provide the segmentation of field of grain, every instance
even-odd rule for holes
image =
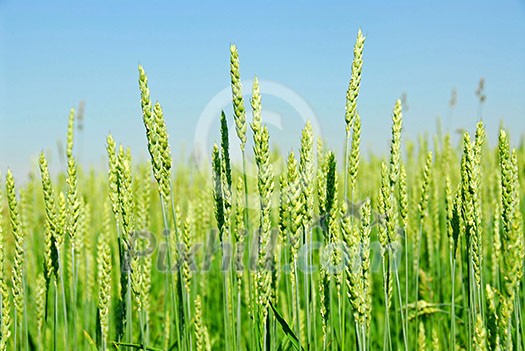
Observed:
[[[389,155],[369,157],[360,152],[361,117],[357,112],[365,38],[358,32],[344,116],[341,125],[346,148],[339,158],[314,136],[310,122],[304,125],[299,149],[286,154],[274,152],[263,116],[261,96],[256,78],[249,102],[243,99],[238,51],[232,44],[230,57],[233,116],[222,114],[217,144],[209,151],[211,163],[203,171],[171,150],[161,104],[151,102],[146,73],[139,65],[139,92],[150,163],[132,161],[130,150],[107,135],[107,171],[102,172],[80,168],[75,157],[75,111],[71,110],[67,131],[66,172],[51,178],[45,153],[40,154],[37,176],[16,182],[10,170],[1,178],[0,207],[0,350],[465,350],[525,350],[523,267],[525,257],[523,215],[525,143],[514,149],[509,133],[502,127],[496,148],[487,144],[481,120],[472,135],[465,131],[460,144],[454,146],[448,133],[414,143],[402,137],[402,103],[395,102],[391,119],[384,119],[393,126]],[[230,158],[231,149],[241,147],[242,163],[234,166]],[[228,118],[234,121],[237,140],[228,140]],[[245,118],[250,107],[254,119]],[[257,177],[247,177],[250,167]]]

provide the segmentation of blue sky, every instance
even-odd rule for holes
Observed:
[[[35,167],[37,154],[44,149],[58,168],[57,141],[64,140],[68,110],[85,100],[85,131],[78,141],[77,154],[84,164],[104,166],[105,138],[110,131],[118,141],[130,146],[137,157],[146,156],[145,139],[141,119],[136,66],[141,63],[148,73],[152,97],[163,104],[175,157],[193,149],[197,127],[206,107],[229,83],[229,44],[234,43],[239,47],[242,79],[251,80],[256,74],[261,81],[294,91],[309,107],[320,127],[319,132],[329,145],[339,151],[344,139],[344,106],[356,33],[360,27],[366,36],[362,88],[358,105],[363,127],[363,148],[377,152],[387,151],[391,111],[395,101],[405,92],[409,108],[405,114],[404,137],[415,139],[419,133],[434,133],[437,117],[441,115],[445,129],[466,128],[472,130],[477,119],[478,104],[475,92],[480,76],[485,78],[487,99],[482,111],[490,139],[494,140],[502,118],[516,142],[525,129],[525,1],[440,1],[432,4],[420,1],[345,1],[237,2],[119,1],[28,1],[0,0],[0,169],[3,174],[9,166],[20,176]],[[268,88],[268,96],[263,95],[263,106],[271,123],[272,140],[283,149],[297,148],[304,113],[290,106],[289,95],[282,96]],[[448,104],[452,88],[457,90],[458,102],[451,119]],[[218,136],[216,119],[204,137],[212,143]]]

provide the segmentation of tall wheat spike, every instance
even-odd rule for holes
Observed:
[[[15,243],[15,249],[12,270],[12,288],[13,302],[15,309],[14,321],[15,327],[15,344],[15,350],[17,346],[17,340],[21,343],[26,344],[26,331],[23,322],[24,321],[26,297],[24,277],[25,267],[25,248],[24,246],[25,234],[22,230],[22,225],[19,212],[15,186],[15,181],[12,173],[9,169],[6,176],[6,192],[9,216],[12,231]],[[19,335],[16,334],[19,330]]]
[[[349,158],[351,157],[349,153],[350,135],[353,128],[353,143],[359,139],[359,135],[355,135],[356,131],[356,126],[354,126],[354,121],[357,115],[357,99],[359,94],[363,61],[362,59],[364,47],[365,38],[359,29],[354,47],[354,56],[351,71],[351,77],[346,95],[345,113],[346,131],[346,136],[344,152],[344,192],[344,196],[347,197],[348,185],[348,175],[350,171]],[[353,145],[353,150],[355,154],[355,145]]]
[[[197,295],[195,302],[195,325],[196,347],[196,351],[207,351],[211,350],[211,347],[209,339],[208,330],[206,326],[204,321],[202,304],[200,295]]]
[[[78,168],[75,157],[73,154],[74,138],[74,130],[75,112],[72,108],[69,115],[67,134],[67,171],[66,182],[67,186],[66,229],[69,238],[70,246],[68,265],[70,280],[72,288],[71,299],[71,304],[76,307],[77,303],[78,269],[78,255],[79,249],[77,244],[79,241],[78,234],[81,221],[81,208],[82,204],[80,198],[78,187]],[[76,310],[71,314],[73,334],[73,348],[77,347],[77,315]]]
[[[5,274],[5,258],[4,235],[3,229],[4,217],[4,200],[2,191],[0,188],[0,306],[1,310],[0,317],[0,351],[6,351],[11,333],[11,306],[7,282],[7,278]]]
[[[240,68],[238,51],[236,45],[230,45],[230,70],[232,94],[233,98],[234,117],[237,135],[241,143],[241,150],[244,151],[247,139],[246,134],[247,130],[246,115],[242,90],[242,86],[240,74]]]
[[[301,203],[303,207],[301,211],[302,227],[302,241],[303,245],[313,245],[313,240],[312,219],[313,219],[315,207],[315,182],[314,137],[311,122],[307,120],[301,134],[301,142],[299,158],[299,168],[301,195]],[[313,276],[305,270],[304,275],[305,316],[305,320],[307,328],[308,343],[317,349],[317,335],[316,328],[311,326],[317,325],[316,300],[316,291]],[[311,265],[313,260],[312,254],[308,253],[306,259],[306,264]]]
[[[469,282],[468,286],[469,300],[469,312],[471,315],[470,319],[474,324],[477,314],[481,312],[481,300],[480,296],[481,278],[481,266],[482,254],[480,250],[481,244],[480,230],[476,216],[481,216],[481,213],[476,213],[478,208],[476,205],[479,194],[476,181],[477,167],[472,143],[469,134],[465,131],[463,141],[464,151],[461,168],[462,199],[462,217],[465,228],[465,235],[467,243],[468,257],[468,272]]]
[[[352,65],[352,70],[350,82],[347,90],[346,99],[346,106],[345,119],[346,123],[347,133],[349,133],[355,117],[357,109],[357,99],[359,94],[363,61],[362,57],[364,48],[365,38],[360,29],[358,32],[356,41],[354,47],[354,57]]]
[[[41,153],[39,161],[40,166],[42,187],[44,195],[44,199],[46,215],[45,234],[45,252],[44,257],[45,267],[46,291],[53,276],[58,277],[58,255],[55,237],[60,236],[57,220],[57,211],[54,192],[49,174],[47,162],[44,153]]]
[[[289,152],[287,164],[286,187],[280,191],[287,197],[286,201],[288,222],[285,231],[290,244],[291,259],[290,266],[290,279],[292,294],[292,311],[296,334],[300,335],[301,313],[299,288],[299,274],[297,265],[299,250],[302,240],[301,226],[303,222],[302,215],[302,211],[304,207],[301,196],[301,191],[298,166],[293,152]]]
[[[506,348],[512,347],[512,338],[510,322],[514,306],[514,300],[518,283],[521,278],[523,270],[523,260],[525,252],[522,232],[523,228],[523,220],[519,208],[519,183],[517,157],[516,150],[510,151],[509,141],[505,131],[501,129],[499,139],[499,156],[502,190],[502,248],[504,253],[502,269],[501,273],[504,283],[502,291],[503,298],[501,302],[500,315],[500,327],[502,336],[503,344]]]
[[[272,283],[273,250],[271,246],[271,214],[272,198],[274,187],[274,173],[272,164],[270,163],[269,134],[267,127],[262,124],[261,108],[262,109],[260,92],[257,78],[255,78],[253,83],[251,104],[253,113],[253,119],[251,126],[253,133],[255,162],[257,167],[257,174],[258,178],[257,187],[259,196],[260,206],[259,239],[258,246],[259,250],[258,257],[258,270],[256,275],[257,289],[257,301],[258,307],[259,323],[264,323],[265,327],[262,329],[264,333],[262,338],[264,343],[267,334],[264,332],[267,328],[266,321],[268,314],[269,305],[271,301],[272,293],[271,289]]]
[[[101,337],[102,343],[102,349],[105,351],[108,344],[110,323],[109,314],[111,306],[111,297],[112,291],[111,276],[112,266],[111,249],[109,243],[111,228],[111,224],[110,214],[111,208],[110,204],[107,200],[104,204],[104,210],[103,227],[98,239],[97,253],[98,253],[97,261],[98,281],[98,300],[97,305],[100,322]]]

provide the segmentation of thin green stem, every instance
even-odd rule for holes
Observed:
[[[132,308],[132,298],[131,293],[132,295],[131,286],[131,276],[129,266],[128,269],[126,273],[127,277],[127,282],[126,303],[126,323],[128,331],[128,339],[131,344],[133,341],[133,329]]]
[[[312,344],[312,329],[310,313],[310,298],[309,294],[310,286],[309,287],[310,281],[308,278],[308,273],[306,268],[303,273],[304,281],[303,280],[304,285],[305,303],[305,312],[307,328],[307,348],[309,349]],[[306,228],[302,225],[303,233],[303,245],[306,245],[308,243],[307,232]],[[307,266],[310,267],[310,249],[308,249],[307,259]],[[315,329],[315,324],[314,327]]]
[[[77,347],[77,324],[76,318],[77,298],[77,274],[75,256],[75,251],[74,238],[71,241],[71,259],[73,282],[72,281],[73,287],[71,297],[72,313],[71,317],[73,325],[73,347],[76,351]]]
[[[453,257],[453,253],[450,254],[451,274],[451,290],[452,288],[451,297],[451,343],[450,348],[455,348],[456,342],[455,317],[456,319],[455,308],[455,265],[456,267],[455,257]]]
[[[67,305],[66,299],[65,288],[64,280],[63,267],[63,265],[62,264],[59,260],[59,267],[60,281],[62,297],[64,325],[64,344],[66,351],[68,348],[68,333],[69,335],[68,328]],[[57,249],[58,256],[60,261],[60,254]]]
[[[159,189],[159,192],[163,222],[164,230],[163,234],[164,238],[164,243],[166,248],[167,268],[165,274],[164,289],[166,298],[170,298],[172,306],[173,316],[175,320],[176,328],[176,332],[178,345],[182,345],[182,341],[180,333],[179,314],[177,310],[176,297],[175,297],[173,280],[172,273],[173,266],[171,254],[171,245],[170,241],[171,233],[166,210],[166,206]],[[170,188],[170,195],[172,203],[172,214],[175,225],[175,233],[177,232],[176,227],[176,219],[174,210],[173,199],[171,195],[172,192]],[[165,305],[165,311],[170,308],[167,303]],[[164,344],[169,344],[169,341]]]
[[[383,286],[385,302],[385,326],[384,339],[383,350],[392,350],[392,343],[390,333],[389,301],[387,284],[389,283],[389,268],[387,265],[387,260],[383,254],[382,264],[383,268],[383,276],[384,282]]]
[[[27,307],[27,301],[26,294],[27,292],[26,285],[27,287],[25,275],[22,280],[24,294],[23,301],[23,317],[24,319],[23,324],[24,326],[22,330],[23,334],[24,344],[26,351],[29,351],[29,333],[28,328]]]
[[[241,330],[242,326],[241,319],[241,290],[239,286],[237,286],[237,312],[236,310],[237,317],[237,321],[236,330],[237,336],[236,340],[237,344],[237,350],[241,350]]]
[[[300,308],[299,286],[299,282],[297,270],[297,261],[295,258],[293,263],[294,267],[294,275],[293,279],[295,280],[295,287],[296,311],[296,332],[295,330],[297,337],[298,335],[299,343],[299,349],[301,349],[302,345],[300,326],[301,324],[300,320],[301,320],[300,314],[301,306]]]
[[[406,342],[408,343],[410,342],[409,337],[408,313],[409,290],[409,269],[408,240],[408,236],[407,229],[408,228],[404,227],[404,240],[405,262],[405,306],[403,310],[404,310],[405,316],[405,330],[407,335],[406,336]]]
[[[53,340],[53,349],[57,351],[58,327],[58,296],[56,280],[57,279],[53,280],[54,288],[53,294],[54,308],[53,331],[54,329]]]
[[[394,271],[396,283],[398,298],[399,298],[400,312],[402,323],[402,329],[404,345],[404,351],[408,351],[408,340],[407,336],[405,314],[404,316],[403,306],[399,276],[397,262],[397,257],[394,257],[390,259],[393,261],[394,267]]]
[[[418,246],[416,249],[416,269],[415,276],[416,274],[415,295],[415,325],[416,331],[415,335],[418,335],[419,317],[418,303],[419,297],[419,278],[420,256],[421,244],[422,238],[423,226],[422,222],[424,217],[420,217],[420,225],[418,233]],[[417,338],[415,340],[416,350],[419,350],[419,346]]]

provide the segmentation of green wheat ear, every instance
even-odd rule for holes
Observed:
[[[502,224],[503,228],[501,240],[503,253],[504,251],[502,269],[500,273],[503,278],[502,298],[499,319],[500,317],[500,328],[504,345],[508,348],[512,343],[512,335],[509,330],[510,328],[510,322],[514,308],[514,301],[518,284],[523,272],[523,258],[525,255],[525,247],[523,235],[523,219],[520,210],[520,190],[517,154],[515,150],[510,151],[510,144],[506,133],[502,128],[499,138],[499,158],[501,177],[502,199]]]
[[[52,275],[58,278],[58,257],[56,241],[56,237],[61,236],[59,228],[57,210],[55,202],[55,198],[49,174],[47,161],[43,152],[42,152],[40,156],[39,162],[41,174],[41,180],[44,197],[45,210],[46,214],[45,235],[45,251],[44,258],[45,268],[46,290],[49,285]]]
[[[75,110],[71,108],[70,113],[68,118],[67,137],[67,146],[66,153],[67,159],[68,159],[72,158],[73,154],[74,136],[74,128],[75,114]]]
[[[390,182],[390,186],[393,187],[396,185],[399,178],[401,152],[400,154],[401,146],[401,141],[402,119],[402,108],[401,101],[397,99],[394,109],[392,119],[392,137],[391,142],[390,165],[389,172]]]
[[[302,192],[303,214],[303,228],[310,228],[314,210],[314,190],[315,180],[314,182],[315,173],[313,136],[313,132],[311,122],[307,121],[302,131],[299,165],[300,179],[300,184]]]
[[[230,45],[230,67],[231,85],[233,101],[234,115],[237,136],[239,137],[241,144],[241,150],[244,151],[247,139],[246,134],[247,130],[246,115],[244,103],[240,73],[239,57],[237,47],[234,45]]]
[[[346,110],[345,115],[346,127],[347,133],[349,133],[355,117],[357,109],[357,99],[359,94],[363,61],[362,57],[364,48],[365,38],[363,35],[361,30],[359,30],[357,36],[354,48],[354,57],[352,65],[352,69],[351,78],[347,92],[346,97]]]
[[[246,230],[244,220],[244,201],[243,197],[244,187],[244,183],[243,178],[239,176],[236,182],[236,190],[234,196],[234,217],[235,221],[234,232],[236,247],[235,264],[237,277],[238,287],[239,290],[241,286],[244,268],[244,263],[243,257],[244,257]]]
[[[215,216],[220,235],[220,239],[222,243],[225,230],[226,220],[224,210],[224,202],[223,189],[221,177],[222,171],[222,167],[220,154],[219,147],[215,144],[213,148],[212,157],[212,172],[214,188],[213,187],[213,192],[215,212]]]
[[[439,335],[436,327],[435,324],[432,328],[432,350],[436,351],[440,351],[441,349],[440,341],[439,339]]]
[[[403,225],[404,235],[407,235],[409,222],[409,205],[407,185],[407,175],[405,167],[402,162],[400,168],[399,191],[399,207],[401,219],[402,227]]]
[[[353,129],[351,145],[351,149],[350,153],[348,157],[348,174],[350,178],[350,190],[353,194],[356,185],[359,166],[360,152],[360,145],[361,125],[361,121],[360,117],[358,113],[356,113],[352,127]]]
[[[388,173],[388,168],[385,162],[382,162],[381,167],[381,187],[378,193],[378,209],[379,213],[388,214],[392,213],[389,211],[391,203],[390,198],[390,191]],[[378,237],[381,247],[381,251],[382,257],[386,251],[389,246],[389,233],[385,225],[379,225]]]
[[[325,203],[324,212],[325,219],[327,223],[325,229],[328,229],[330,226],[330,215],[335,204],[336,198],[336,161],[334,153],[330,151],[327,156],[326,161],[327,174],[326,177],[326,199]],[[329,233],[329,229],[325,231]]]
[[[423,177],[422,181],[421,186],[420,200],[418,204],[418,210],[421,220],[422,220],[428,216],[428,208],[429,194],[428,190],[430,185],[430,177],[432,168],[432,164],[433,156],[432,152],[428,152],[427,155],[426,160],[423,171]]]
[[[36,321],[37,327],[39,331],[43,330],[44,326],[44,322],[46,314],[46,298],[47,294],[46,289],[47,283],[43,273],[39,273],[36,279],[35,286],[35,293],[36,317]]]
[[[200,295],[197,295],[194,302],[195,308],[195,319],[194,323],[195,327],[196,345],[196,351],[206,351],[211,350],[211,346],[208,333],[208,330],[204,322],[203,313],[203,309]]]
[[[109,196],[112,207],[113,213],[118,220],[119,209],[118,194],[118,169],[117,171],[118,164],[116,150],[116,144],[111,134],[109,134],[107,138],[107,147],[106,147],[108,158],[108,178]]]
[[[479,314],[477,314],[475,323],[474,338],[474,349],[476,350],[483,351],[487,351],[487,338],[485,326],[483,322],[482,316]]]
[[[232,177],[231,164],[229,150],[229,142],[228,127],[225,113],[222,110],[220,120],[221,144],[222,163],[223,163],[226,181],[228,188],[231,193],[232,185]]]
[[[269,270],[273,265],[274,260],[273,253],[270,247],[271,243],[271,218],[272,198],[274,187],[274,173],[270,158],[269,135],[268,128],[262,124],[261,109],[261,98],[257,79],[255,77],[253,85],[253,90],[251,102],[253,116],[253,120],[251,124],[253,135],[254,146],[253,148],[258,177],[257,186],[259,195],[260,211],[259,234],[260,232],[259,244],[258,271],[256,275],[256,282],[258,310],[258,315],[259,321],[265,321],[268,314],[269,305],[273,296],[272,286],[273,280],[272,274]]]
[[[134,231],[135,220],[134,217],[134,207],[132,183],[131,157],[129,150],[125,150],[122,144],[119,148],[117,156],[117,174],[119,213],[120,213],[123,227],[123,239],[127,242]]]
[[[11,311],[10,296],[5,274],[5,255],[3,226],[4,204],[4,200],[2,192],[0,188],[0,298],[1,302],[0,307],[1,307],[0,320],[0,351],[5,351],[11,334]],[[2,178],[0,175],[0,183]]]
[[[488,283],[486,286],[486,296],[488,308],[487,315],[487,343],[490,350],[500,350],[500,334],[498,328],[498,314],[496,306],[496,293],[492,287]]]
[[[112,286],[111,281],[112,265],[111,248],[110,250],[109,240],[111,229],[111,206],[107,200],[104,204],[103,229],[98,239],[97,252],[98,282],[99,280],[98,300],[97,304],[100,322],[101,337],[103,350],[106,349],[109,336],[109,313],[111,305],[111,296]]]
[[[15,242],[15,249],[12,272],[12,292],[16,315],[16,319],[21,324],[23,316],[25,301],[25,292],[23,279],[25,270],[24,243],[25,235],[23,231],[17,198],[16,199],[15,181],[11,170],[8,170],[6,178],[6,191],[9,216],[13,235]]]
[[[285,195],[288,199],[287,203],[289,207],[288,209],[289,215],[289,223],[288,227],[290,232],[290,237],[292,248],[292,255],[297,255],[300,242],[299,229],[303,222],[302,217],[302,210],[304,207],[303,199],[301,196],[301,189],[299,181],[299,171],[296,159],[294,153],[290,151],[287,162],[287,186]]]
[[[168,203],[171,190],[171,170],[172,164],[171,151],[168,139],[169,138],[161,105],[157,102],[154,106],[153,111],[155,122],[156,137],[157,143],[155,150],[155,158],[161,159],[156,163],[160,163],[160,169],[157,169],[158,178],[161,194],[165,202]]]
[[[141,104],[143,121],[146,131],[146,135],[148,143],[148,150],[150,155],[153,173],[159,187],[159,191],[165,204],[169,204],[169,197],[171,193],[171,170],[172,164],[171,151],[169,143],[169,138],[162,108],[159,102],[152,106],[148,84],[148,80],[143,67],[139,65],[139,88],[141,96]]]
[[[418,346],[418,350],[423,351],[427,351],[426,333],[424,323],[422,322],[419,323],[418,336],[417,342]]]
[[[469,257],[472,261],[476,283],[479,289],[481,281],[481,260],[482,258],[480,250],[481,240],[479,232],[478,223],[476,217],[482,215],[475,212],[478,193],[476,178],[476,167],[473,146],[469,134],[466,132],[463,139],[464,151],[461,168],[462,184],[462,214],[465,225],[465,231],[469,253]]]
[[[58,250],[62,250],[65,236],[66,232],[67,218],[67,204],[66,195],[61,191],[58,196],[57,211],[58,211],[57,218],[58,234],[55,238],[56,242],[56,246]]]
[[[262,118],[261,113],[262,107],[261,96],[258,79],[259,78],[255,77],[253,82],[252,91],[252,96],[251,103],[253,114],[253,119],[251,123],[251,127],[254,134],[255,147],[257,147],[257,143],[262,142],[259,140],[262,126]]]

